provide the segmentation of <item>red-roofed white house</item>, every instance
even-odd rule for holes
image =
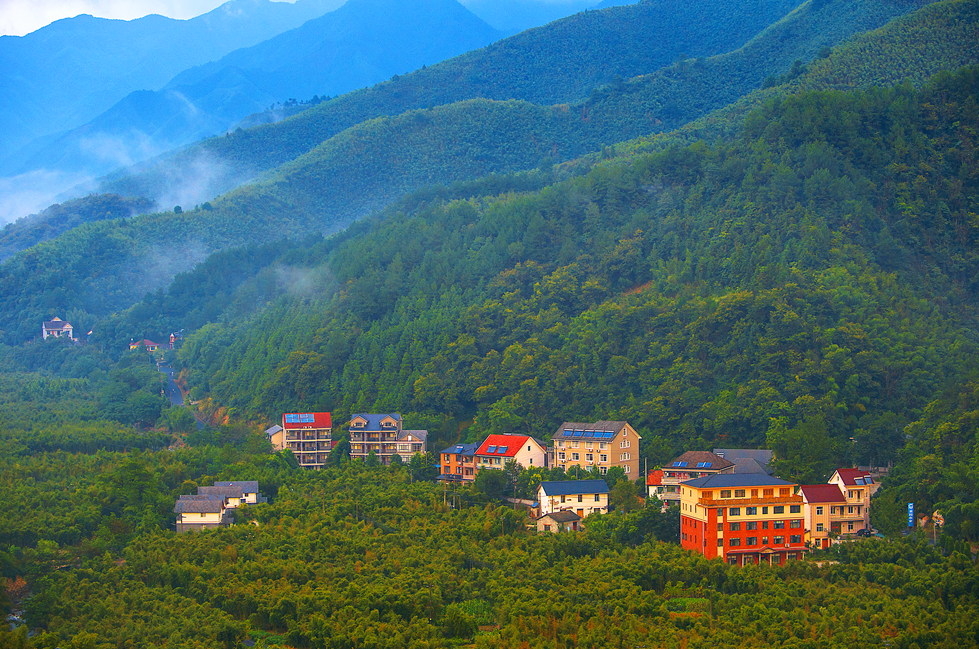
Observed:
[[[841,534],[851,534],[863,529],[870,529],[869,510],[871,498],[881,486],[874,479],[869,471],[853,468],[838,468],[828,482],[837,485],[842,489],[846,499],[846,505],[839,508],[845,508],[841,522]]]
[[[545,466],[546,451],[543,445],[531,436],[508,433],[502,434],[491,434],[482,443],[475,452],[477,471],[485,468],[502,469],[507,461],[512,459],[525,468]]]
[[[840,534],[844,508],[847,502],[843,490],[836,484],[801,485],[801,494],[803,498],[806,535],[806,542],[816,548],[824,549],[829,547],[831,543],[830,532]]]

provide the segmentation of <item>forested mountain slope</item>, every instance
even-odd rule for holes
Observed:
[[[454,0],[348,0],[342,7],[253,46],[235,51],[218,60],[182,71],[160,90],[133,92],[97,118],[64,135],[25,161],[25,169],[54,168],[100,175],[118,167],[117,159],[101,159],[92,154],[91,140],[109,140],[130,159],[138,160],[211,136],[223,134],[242,118],[288,98],[338,95],[479,48],[503,36]]]
[[[154,208],[155,204],[145,198],[124,198],[110,194],[98,194],[53,205],[39,214],[31,215],[7,224],[0,232],[0,263],[20,251],[53,238],[84,223],[102,220],[128,218],[134,215],[147,212]]]
[[[544,108],[523,102],[466,102],[369,122],[336,137],[302,159],[283,167],[268,182],[246,187],[194,210],[143,216],[131,222],[94,224],[33,250],[0,268],[6,304],[16,304],[3,321],[7,341],[16,342],[30,336],[39,320],[49,316],[52,308],[89,322],[134,303],[146,291],[162,285],[176,273],[188,269],[208,252],[231,246],[335,228],[396,198],[398,194],[430,183],[445,183],[479,174],[532,167],[552,155],[567,157],[598,149],[626,125],[649,120],[643,113],[637,116],[631,107],[640,99],[645,77],[632,84],[605,92],[577,108]],[[932,51],[907,51],[921,69],[941,70],[956,58],[931,59]],[[966,30],[958,59],[972,62],[975,41]],[[67,276],[51,271],[33,272],[34,267],[71,269]],[[94,250],[93,258],[79,258],[80,250]],[[904,78],[900,68],[890,71],[894,80]],[[941,6],[950,13],[959,5],[954,3]],[[758,43],[772,42],[771,33]],[[374,175],[381,182],[363,182]]]
[[[0,36],[0,131],[5,135],[0,142],[0,174],[7,174],[23,164],[26,151],[11,155],[30,140],[82,125],[134,90],[160,88],[183,69],[219,58],[235,49],[251,46],[330,11],[340,4],[337,0],[300,0],[292,4],[265,0],[232,0],[205,14],[189,20],[175,20],[154,14],[133,21],[110,20],[84,15],[58,21],[23,37]]]
[[[654,0],[634,5],[580,13],[536,29],[532,29],[482,49],[329,101],[283,122],[215,138],[142,169],[137,168],[102,184],[101,191],[154,197],[181,181],[182,170],[200,158],[225,165],[198,202],[233,188],[243,172],[255,174],[294,159],[349,127],[379,117],[475,98],[524,100],[545,105],[583,100],[595,88],[612,82],[616,77],[629,78],[658,69],[675,61],[679,55],[707,56],[732,50],[797,7],[798,0],[735,2],[731,0],[706,5],[669,0]],[[913,1],[888,2],[883,4],[902,8],[898,13],[918,6]]]
[[[977,234],[969,219],[979,197],[975,139],[979,72],[973,68],[939,79],[919,93],[908,88],[847,93],[808,93],[774,102],[749,117],[743,136],[712,148],[700,145],[639,158],[630,166],[593,169],[588,175],[529,195],[425,207],[375,222],[371,234],[297,250],[298,263],[282,262],[280,272],[305,277],[325,297],[282,300],[255,317],[203,328],[180,351],[192,384],[242,416],[268,415],[295,408],[327,408],[342,416],[361,410],[401,410],[475,420],[474,434],[509,429],[547,435],[562,419],[627,418],[648,438],[645,452],[660,460],[684,446],[769,445],[787,457],[784,473],[805,480],[819,480],[834,462],[886,462],[904,444],[900,432],[945,385],[968,374],[976,351]]]

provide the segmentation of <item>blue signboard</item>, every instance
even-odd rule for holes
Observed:
[[[908,503],[908,527],[911,528],[915,527],[914,510],[914,503]]]

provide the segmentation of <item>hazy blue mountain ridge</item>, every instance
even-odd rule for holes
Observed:
[[[0,174],[22,165],[23,147],[38,138],[84,124],[134,90],[160,88],[182,70],[220,57],[236,49],[256,44],[335,8],[342,0],[299,0],[293,3],[264,0],[234,0],[191,20],[175,20],[154,14],[132,21],[111,20],[86,15],[60,20],[22,37],[0,36],[0,133]]]

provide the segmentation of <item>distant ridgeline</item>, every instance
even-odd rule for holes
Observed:
[[[89,224],[10,260],[0,271],[3,305],[0,322],[7,343],[20,342],[52,306],[62,312],[77,310],[97,320],[128,306],[215,251],[242,244],[334,231],[418,188],[541,166],[548,170],[550,162],[604,149],[612,156],[611,143],[681,123],[736,98],[720,92],[710,95],[698,78],[714,79],[710,87],[741,86],[740,93],[761,86],[767,76],[791,68],[793,59],[815,56],[835,39],[886,22],[890,15],[873,2],[841,3],[807,3],[733,54],[671,65],[667,70],[611,86],[574,105],[545,107],[523,101],[472,100],[370,120],[334,136],[311,151],[271,172],[265,181],[244,187],[196,209],[142,216],[132,221]],[[888,43],[884,51],[869,49],[868,41],[844,45],[783,88],[764,90],[765,96],[794,91],[809,74],[821,74],[827,85],[896,83],[913,71],[917,83],[936,71],[976,61],[976,3],[936,3],[867,37]],[[401,80],[321,105],[279,125],[244,132],[240,137],[280,148],[285,141],[313,143],[310,118],[325,115],[350,101],[394,89]],[[659,94],[658,88],[686,87],[690,83],[691,95],[705,99],[687,112],[673,94]],[[735,131],[744,111],[727,120],[712,120],[709,127],[720,133]],[[916,3],[887,3],[888,11],[910,11]],[[610,15],[634,8],[609,9]],[[490,184],[503,191],[509,188],[497,182]],[[843,56],[846,66],[832,63]],[[284,141],[276,134],[292,132]],[[571,17],[572,25],[586,17]]]

